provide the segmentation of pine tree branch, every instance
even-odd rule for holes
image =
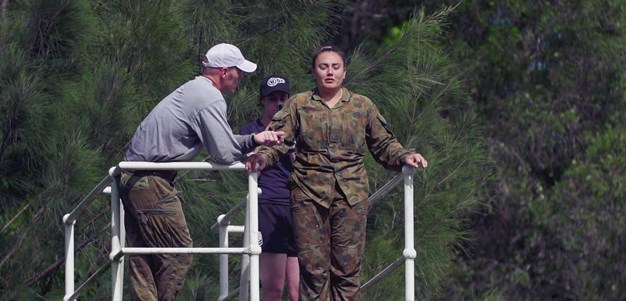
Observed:
[[[56,261],[43,271],[34,276],[26,282],[26,285],[30,287],[49,274],[55,271],[59,266],[65,262],[66,257],[64,256]],[[84,241],[77,247],[76,252],[77,252],[84,248],[91,243],[97,240],[95,234],[94,236]]]
[[[26,235],[26,232],[22,232],[16,240],[14,244],[12,249],[3,257],[2,261],[0,261],[0,270],[4,264],[8,261],[19,248],[21,245],[22,240],[23,240]]]
[[[26,282],[28,286],[33,285],[38,282],[49,274],[55,271],[65,260],[66,255],[52,264],[47,268],[43,271],[34,276]],[[96,240],[98,235],[97,234],[85,240],[76,248],[74,252],[77,253]],[[109,223],[99,232],[105,231],[109,228],[111,224]],[[104,215],[104,213],[100,213],[99,215],[93,218],[94,221],[98,219]],[[86,275],[90,275],[89,271]]]
[[[23,231],[16,241],[13,247],[9,253],[0,261],[0,270],[4,264],[8,261],[19,248],[20,247],[24,237],[26,236],[26,231]],[[40,208],[37,213],[35,213],[33,220],[36,219],[37,216],[43,212],[45,207]]]
[[[29,206],[30,208],[30,203],[27,203],[12,219],[7,222],[0,232],[0,234],[4,233],[9,226],[25,211]]]

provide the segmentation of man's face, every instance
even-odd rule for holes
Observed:
[[[228,93],[232,94],[236,92],[239,82],[244,78],[243,72],[236,67],[231,67],[227,68],[224,76],[223,75],[222,88],[222,93]]]

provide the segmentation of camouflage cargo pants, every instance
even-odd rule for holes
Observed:
[[[192,242],[180,201],[177,191],[168,180],[153,175],[143,176],[132,176],[123,172],[121,180],[121,195],[125,210],[125,218],[126,240],[129,247],[192,247]],[[129,256],[130,274],[130,290],[132,300],[175,300],[177,294],[184,282],[186,274],[192,262],[192,254],[146,254]]]
[[[343,197],[337,194],[329,208],[325,208],[306,196],[298,187],[292,190],[292,211],[295,237],[298,248],[298,255],[300,266],[300,288],[299,293],[301,301],[315,300],[330,301],[348,300],[353,301],[361,299],[359,276],[362,258],[364,251],[365,235],[368,204],[366,199],[351,207]]]

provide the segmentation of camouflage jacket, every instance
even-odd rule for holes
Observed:
[[[366,145],[376,161],[388,169],[400,171],[407,155],[411,153],[400,144],[388,127],[387,123],[373,102],[365,96],[353,93],[344,87],[341,100],[332,108],[328,107],[314,90],[293,95],[282,110],[275,114],[269,126],[271,130],[285,132],[285,144],[272,147],[261,147],[258,153],[268,159],[268,165],[273,165],[288,150],[295,140],[297,147],[296,159],[293,165],[294,170],[289,181],[290,187],[298,186],[306,195],[326,208],[330,206],[335,185],[339,185],[351,205],[367,199],[369,192],[368,179],[364,163]]]

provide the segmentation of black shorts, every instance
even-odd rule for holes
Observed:
[[[286,253],[288,257],[297,257],[297,251],[293,231],[293,226],[290,206],[287,204],[271,204],[261,203],[258,208],[259,216],[259,228],[262,252],[271,253]]]

